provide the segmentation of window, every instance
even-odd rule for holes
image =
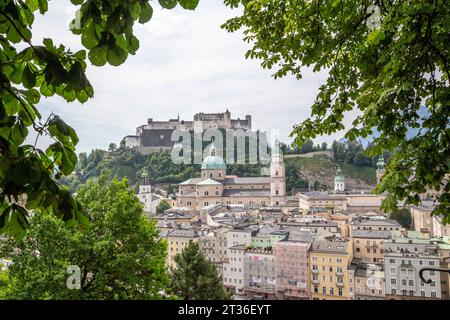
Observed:
[[[407,283],[406,279],[403,279],[402,281],[402,285],[405,286],[407,285]]]
[[[330,289],[330,295],[334,295],[334,289],[332,286]]]
[[[397,283],[396,284],[396,279],[395,278],[391,278],[391,285],[396,285]]]
[[[338,295],[341,296],[343,295],[343,289],[342,288],[338,288]]]
[[[425,292],[426,291],[421,290],[421,297],[426,297]]]
[[[391,268],[390,271],[391,274],[395,274],[396,272],[396,268]]]
[[[325,286],[323,287],[322,288],[322,293],[325,294],[326,294],[327,291]]]
[[[396,295],[396,289],[391,289],[391,293],[392,295]]]
[[[437,297],[436,292],[432,291],[431,292],[431,296],[432,298],[436,298]]]
[[[412,286],[410,287],[414,286],[414,281],[413,280],[409,280],[409,286]]]

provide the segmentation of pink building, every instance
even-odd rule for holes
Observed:
[[[301,300],[309,298],[309,260],[308,251],[312,243],[308,241],[301,241],[289,240],[287,241],[280,241],[273,244],[273,252],[275,259],[276,281],[276,291],[278,299],[289,300]]]

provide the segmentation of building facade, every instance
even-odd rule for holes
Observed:
[[[169,269],[176,269],[177,265],[175,261],[175,256],[180,253],[188,246],[190,242],[198,242],[199,238],[197,232],[191,229],[186,230],[180,229],[176,229],[169,232],[166,236],[167,241],[168,245],[168,251],[166,261],[167,261],[167,265]]]
[[[394,233],[392,239],[383,241],[385,274],[386,294],[386,299],[405,300],[441,299],[441,277],[440,273],[433,271],[428,272],[427,277],[431,280],[430,284],[422,282],[419,276],[419,271],[425,267],[436,268],[440,266],[440,259],[437,250],[437,245],[430,240],[417,233],[409,232],[406,235],[398,233]]]
[[[352,239],[353,243],[353,254],[354,258],[359,259],[362,263],[382,265],[384,261],[383,240],[389,239],[391,235],[390,231],[384,230],[354,230]]]
[[[353,254],[352,243],[349,239],[341,238],[330,238],[332,239],[318,240],[314,241],[310,249],[311,299],[316,300],[348,300],[353,298],[353,288],[354,270],[349,269],[352,259]]]
[[[300,241],[279,241],[273,244],[273,253],[275,257],[276,283],[276,294],[278,299],[285,300],[304,300],[309,298],[310,285],[309,266],[309,254],[308,252],[312,241],[312,237],[310,240]]]
[[[255,296],[259,296],[265,299],[274,299],[276,296],[276,285],[275,262],[273,251],[261,249],[247,248],[244,255],[244,285],[245,283],[244,291],[247,297],[251,298]]]

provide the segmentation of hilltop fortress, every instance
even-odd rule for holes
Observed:
[[[252,120],[250,115],[246,115],[244,119],[232,119],[230,113],[227,109],[224,113],[199,113],[195,114],[192,121],[180,120],[179,116],[175,119],[169,119],[169,121],[155,121],[151,118],[147,119],[147,124],[137,127],[136,131],[136,135],[129,135],[123,138],[124,143],[127,148],[134,148],[143,154],[149,154],[154,152],[171,150],[176,142],[171,140],[171,136],[174,130],[186,130],[196,132],[203,132],[208,129],[214,128],[223,129],[241,129],[246,132],[251,130],[251,124]]]

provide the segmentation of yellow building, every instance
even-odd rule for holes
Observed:
[[[387,230],[355,230],[352,235],[353,243],[353,254],[354,258],[360,259],[361,263],[376,264],[383,264],[384,255],[383,254],[383,240],[389,239],[391,236],[391,232]]]
[[[353,298],[353,288],[354,270],[347,267],[351,264],[353,254],[352,241],[345,238],[339,238],[331,237],[323,240],[318,240],[314,241],[310,249],[311,293],[310,295],[312,300],[347,300]]]
[[[191,229],[186,230],[182,229],[175,229],[167,233],[166,237],[168,244],[168,252],[166,261],[169,269],[173,269],[177,268],[175,261],[175,256],[180,253],[188,246],[190,241],[198,242],[199,238],[197,232]]]

